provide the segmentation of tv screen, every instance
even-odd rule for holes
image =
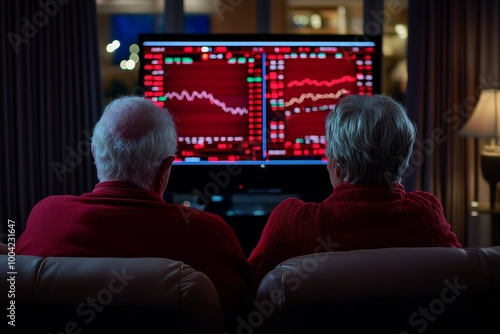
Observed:
[[[327,113],[334,108],[339,98],[351,94],[372,94],[380,92],[380,62],[381,42],[379,36],[372,37],[360,35],[278,35],[158,34],[143,34],[139,36],[140,46],[140,74],[139,81],[145,96],[159,106],[168,109],[174,116],[178,129],[178,151],[174,166],[257,166],[261,169],[276,166],[276,176],[266,175],[264,187],[273,185],[272,179],[278,179],[292,167],[297,171],[297,167],[316,166],[305,170],[314,172],[315,168],[321,167],[323,179],[326,175],[325,140],[324,123]],[[277,181],[276,188],[283,188]]]

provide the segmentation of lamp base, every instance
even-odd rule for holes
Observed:
[[[489,183],[490,191],[490,208],[493,209],[495,208],[496,200],[496,193],[497,183],[500,182],[500,150],[488,150],[486,149],[481,152],[481,168],[484,179]]]

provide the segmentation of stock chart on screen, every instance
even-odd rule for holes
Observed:
[[[313,38],[291,35],[155,35],[140,35],[141,60],[140,69],[140,83],[144,90],[144,96],[172,113],[178,128],[178,148],[176,164],[209,164],[226,163],[249,164],[325,164],[325,117],[343,96],[354,94],[377,94],[380,88],[380,40],[360,35],[318,36]]]

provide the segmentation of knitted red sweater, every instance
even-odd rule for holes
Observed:
[[[406,192],[402,184],[397,184],[392,189],[385,185],[353,185],[349,183],[342,183],[335,188],[331,196],[320,203],[305,203],[298,199],[288,199],[279,204],[271,214],[261,236],[259,243],[251,254],[248,260],[252,270],[254,292],[264,276],[282,261],[297,256],[319,252],[392,247],[411,247],[430,246],[461,247],[456,235],[452,232],[444,216],[442,205],[434,195],[422,191]]]

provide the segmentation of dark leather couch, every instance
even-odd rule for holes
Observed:
[[[402,334],[411,333],[500,333],[500,246],[494,247],[458,249],[450,248],[392,248],[312,254],[287,260],[279,265],[264,278],[260,285],[253,315],[247,318],[241,328],[251,329],[256,333],[390,333]]]
[[[268,274],[261,283],[253,310],[237,319],[237,327],[231,333],[459,333],[498,333],[500,326],[500,246],[494,247],[458,249],[448,248],[391,248],[342,252],[310,254],[285,261]],[[15,256],[16,330],[21,333],[103,333],[222,333],[222,318],[217,292],[207,277],[181,262],[155,258],[44,258],[32,256]],[[5,310],[9,306],[7,256],[0,254],[0,307]]]
[[[0,306],[3,311],[2,327],[10,319],[5,317],[5,311],[10,305],[10,299],[15,301],[15,333],[180,333],[222,333],[222,312],[217,292],[208,277],[181,262],[159,258],[87,258],[15,256],[15,275],[10,275],[7,266],[7,255],[0,255],[1,270],[0,275]],[[9,298],[8,292],[15,289],[15,298]],[[11,281],[6,280],[15,276],[15,284],[11,286]]]

